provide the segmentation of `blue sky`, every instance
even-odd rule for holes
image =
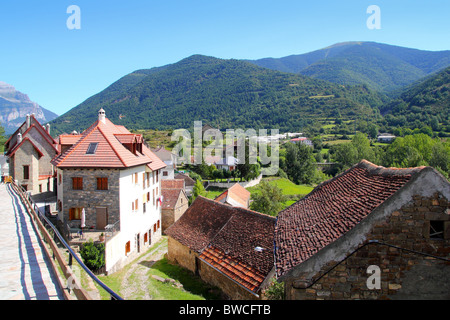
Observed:
[[[269,57],[278,57],[309,52],[340,42],[351,41],[372,41],[425,50],[450,50],[450,0],[319,0],[313,1],[291,0],[239,0],[135,0],[127,1],[105,0],[9,1],[3,0],[0,4],[0,80],[15,86],[18,90],[28,94],[31,100],[58,114],[64,113],[132,71],[174,63],[193,54],[201,54],[221,58],[254,59]],[[370,5],[377,5],[381,11],[381,29],[367,29],[366,22],[370,15],[366,11]],[[77,5],[80,9],[81,29],[69,30],[65,22],[72,16],[66,9],[71,5]]]

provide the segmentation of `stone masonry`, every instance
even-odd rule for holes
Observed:
[[[366,244],[348,255],[343,261],[337,262],[333,261],[322,267],[312,283],[301,282],[300,278],[286,280],[285,285],[287,299],[303,299],[307,300],[334,299],[450,299],[450,275],[449,270],[450,246],[450,212],[448,200],[437,192],[431,197],[413,196],[413,201],[394,212],[383,222],[375,224],[368,235]],[[442,238],[430,238],[430,224],[437,224],[444,228]],[[376,287],[376,274],[371,271],[370,267],[379,271],[379,287]],[[441,257],[448,260],[441,260],[435,257]]]
[[[69,222],[69,209],[79,207],[85,208],[86,216],[86,224],[87,228],[96,225],[96,207],[107,207],[108,217],[108,224],[113,224],[120,219],[119,181],[120,174],[119,169],[65,169],[63,179],[63,205],[64,219],[65,223],[73,224],[74,222],[78,226],[81,221]],[[97,190],[97,178],[108,177],[108,190]],[[72,177],[83,177],[83,190],[73,190]]]

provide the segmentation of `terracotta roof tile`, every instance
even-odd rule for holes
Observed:
[[[364,160],[342,174],[318,186],[307,196],[279,213],[275,230],[275,243],[276,269],[279,277],[295,266],[306,260],[323,248],[336,240],[352,228],[406,184],[414,174],[425,167],[403,169],[385,168],[374,165]]]
[[[182,179],[163,179],[165,180],[161,180],[161,189],[184,189],[184,180]]]
[[[136,135],[131,134],[125,127],[114,125],[109,119],[105,119],[105,123],[97,120],[96,122],[83,132],[81,136],[75,144],[62,154],[59,155],[52,160],[52,164],[58,167],[97,167],[120,168],[146,164],[152,170],[157,170],[165,167],[165,164],[159,159],[144,145],[142,145],[142,153],[137,152],[135,155],[125,147],[120,140],[124,140],[129,141],[130,137],[142,142],[142,139]],[[99,143],[94,154],[86,154],[88,148],[91,143]]]

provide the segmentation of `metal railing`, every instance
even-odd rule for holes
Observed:
[[[21,186],[17,185],[12,179],[11,184],[22,200],[26,206],[31,212],[30,213],[36,222],[36,218],[41,224],[44,229],[46,225],[50,227],[54,234],[53,239],[49,236],[45,237],[47,241],[53,241],[53,244],[51,245],[53,253],[53,260],[56,256],[55,250],[57,250],[56,237],[61,243],[69,252],[69,257],[68,266],[72,266],[72,259],[75,258],[75,259],[83,270],[88,274],[90,278],[94,281],[107,292],[110,296],[112,300],[123,300],[123,298],[116,293],[105,284],[99,279],[95,275],[84,263],[73,250],[50,220],[46,216],[45,214],[42,214],[39,208],[33,200],[30,194],[24,190]],[[61,259],[57,259],[60,266],[64,271],[65,268],[64,263]],[[70,277],[74,276],[71,272]],[[64,273],[67,278],[67,275],[65,271]]]

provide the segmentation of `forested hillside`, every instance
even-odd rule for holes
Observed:
[[[357,84],[365,84],[371,89],[386,93],[400,89],[450,65],[450,51],[427,51],[371,42],[345,42],[308,53],[280,58],[267,58],[251,61],[257,65],[275,70],[294,73],[299,73],[313,78],[325,80],[340,84],[352,85]]]
[[[374,92],[362,85],[354,86],[344,86],[295,74],[281,72],[259,67],[247,62],[236,60],[226,60],[198,55],[194,55],[174,64],[148,70],[138,70],[122,78],[103,91],[87,100],[52,122],[53,132],[60,133],[86,129],[97,117],[97,110],[104,108],[108,117],[115,123],[124,125],[131,129],[165,129],[192,128],[194,121],[201,120],[219,128],[279,128],[283,131],[298,130],[308,125],[313,118],[324,117],[340,117],[374,119],[380,115],[378,109],[386,101],[384,96]]]

